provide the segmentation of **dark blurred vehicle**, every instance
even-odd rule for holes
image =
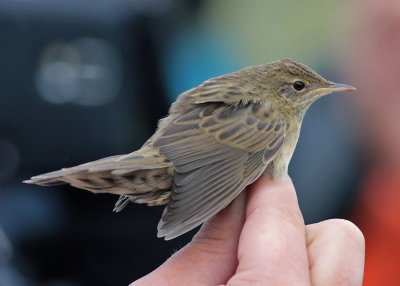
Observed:
[[[53,190],[37,188],[21,184],[22,180],[34,174],[74,165],[114,154],[128,153],[138,148],[151,134],[155,128],[157,120],[167,113],[168,104],[162,83],[151,17],[160,18],[170,12],[167,8],[151,15],[151,6],[146,7],[145,3],[121,1],[0,1],[0,150],[0,223],[14,248],[14,258],[7,261],[18,268],[5,267],[0,279],[0,285],[69,283],[73,285],[109,285],[126,284],[150,271],[172,252],[162,240],[156,239],[156,226],[161,210],[137,206],[117,215],[112,213],[114,197],[97,196],[65,186]]]

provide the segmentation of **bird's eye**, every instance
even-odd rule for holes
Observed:
[[[301,81],[297,81],[293,83],[293,88],[298,91],[302,90],[305,86],[305,84]]]

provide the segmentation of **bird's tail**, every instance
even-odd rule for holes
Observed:
[[[90,191],[94,193],[106,193],[117,194],[121,196],[116,205],[115,211],[121,210],[129,200],[139,203],[146,203],[150,205],[158,205],[168,203],[173,174],[173,169],[171,164],[155,151],[147,147],[145,147],[137,151],[126,155],[119,155],[105,158],[73,167],[69,168],[64,168],[60,170],[32,177],[32,178],[23,182],[45,186],[50,186],[68,183],[72,186]]]

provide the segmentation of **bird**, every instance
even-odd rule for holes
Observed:
[[[197,86],[180,94],[170,108],[168,116],[160,120],[156,131],[144,144],[140,149],[128,154],[113,156],[33,177],[23,182],[45,186],[64,184],[96,193],[112,193],[120,196],[113,211],[120,212],[130,201],[151,206],[166,205],[157,228],[157,236],[169,240],[179,236],[193,229],[212,217],[225,207],[248,186],[264,174],[277,182],[287,175],[289,163],[298,141],[303,119],[311,104],[328,93],[356,90],[352,86],[330,82],[305,65],[289,59],[283,59],[261,65],[248,67],[235,72],[209,79]]]

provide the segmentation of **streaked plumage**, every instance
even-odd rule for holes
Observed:
[[[121,195],[114,210],[119,211],[125,207],[128,202],[145,203],[151,206],[167,204],[158,227],[158,236],[172,239],[192,229],[217,213],[233,200],[245,187],[255,181],[264,172],[277,179],[285,175],[299,136],[302,119],[309,106],[318,98],[333,91],[353,90],[354,88],[329,82],[304,65],[286,59],[259,66],[251,67],[236,72],[211,79],[196,87],[181,94],[170,109],[169,116],[161,120],[155,134],[137,151],[126,155],[114,156],[77,166],[33,177],[26,182],[47,186],[68,183],[75,187],[85,189],[97,193],[109,193]],[[305,86],[300,90],[295,89],[302,86],[299,81]]]

